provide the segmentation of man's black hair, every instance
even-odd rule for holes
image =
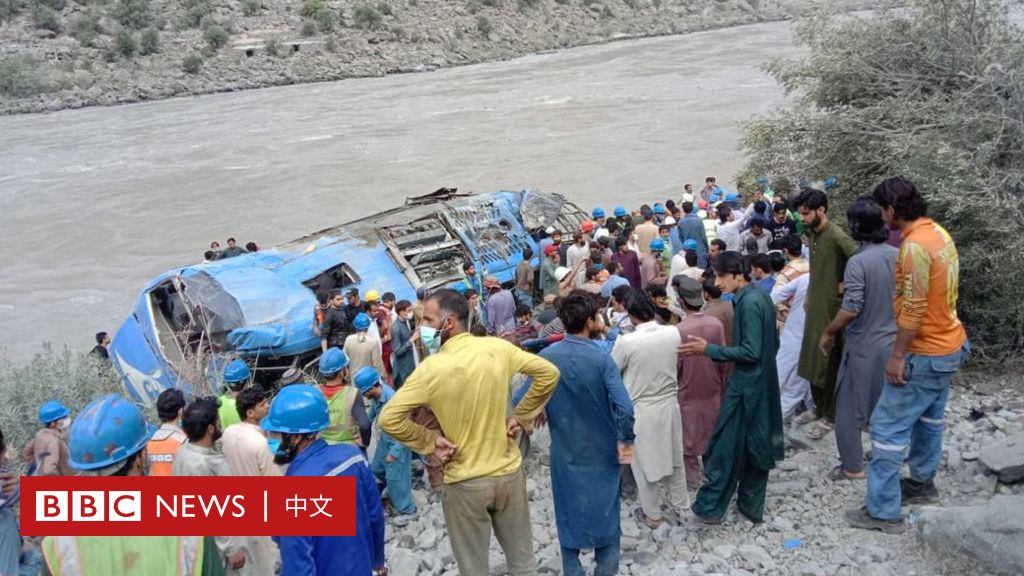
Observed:
[[[610,277],[611,276],[617,274],[619,270],[620,266],[618,262],[612,261],[604,268],[608,271]]]
[[[776,202],[773,206],[773,213],[782,213],[787,211],[787,207],[785,203],[780,202]]]
[[[426,300],[428,302],[432,300],[436,301],[442,316],[452,316],[463,329],[467,326],[469,315],[469,311],[468,298],[451,289],[441,289],[431,293]]]
[[[472,261],[466,260],[468,261],[465,261],[462,267],[463,271],[466,272],[472,267],[475,267],[475,265]]]
[[[718,214],[720,222],[724,223],[727,222],[731,214],[732,210],[728,205],[723,204],[718,207]]]
[[[466,289],[463,295],[464,297],[467,301],[473,296],[479,296],[479,293],[473,288],[469,288],[467,289]]]
[[[754,202],[754,212],[759,214],[763,214],[767,211],[768,206],[766,202],[762,200],[758,200]]]
[[[102,344],[103,340],[109,335],[106,331],[100,331],[95,334],[95,339],[97,344]]]
[[[870,198],[866,197],[857,200],[848,207],[847,214],[847,222],[853,239],[862,242],[878,244],[887,241],[889,236],[884,222],[882,209],[877,202]]]
[[[687,214],[691,214],[694,209],[694,205],[692,201],[683,202],[681,206],[684,213]]]
[[[632,290],[631,286],[623,284],[613,289],[611,294],[615,301],[621,304],[624,303],[627,293]]]
[[[710,245],[717,246],[721,252],[726,251],[727,247],[726,243],[722,240],[718,238],[714,238],[710,243]]]
[[[380,301],[382,302],[395,301],[396,297],[394,293],[392,292],[385,292],[381,297]]]
[[[628,246],[628,239],[624,236],[620,236],[620,237],[616,239],[616,250],[620,249],[624,246]]]
[[[761,228],[765,228],[765,224],[764,220],[758,217],[755,217],[750,220],[749,224],[751,228],[755,227]]]
[[[782,271],[786,264],[786,259],[781,253],[777,252],[773,252],[768,255],[770,264],[773,272],[777,273]]]
[[[268,397],[262,387],[258,386],[252,386],[241,391],[236,397],[236,408],[240,419],[244,421],[247,413],[249,409],[253,409]]]
[[[599,309],[590,293],[576,289],[563,298],[558,309],[558,316],[565,328],[566,333],[577,334],[583,331],[586,327],[588,320],[595,317]]]
[[[182,391],[178,389],[166,389],[159,394],[156,404],[158,418],[162,423],[171,422],[177,419],[180,411],[186,404],[184,395]]]
[[[687,266],[693,267],[697,265],[698,259],[697,251],[689,250],[684,251],[684,258]]]
[[[515,311],[516,317],[521,317],[527,315],[532,315],[532,310],[529,306],[522,304],[517,304]]]
[[[872,198],[883,208],[893,208],[895,217],[909,222],[925,216],[927,212],[927,203],[914,184],[902,176],[897,176],[886,180],[877,185],[872,194]]]
[[[783,250],[789,255],[793,257],[798,257],[802,256],[802,252],[803,244],[800,238],[794,234],[790,234],[781,239]]]
[[[229,237],[227,240],[227,242],[233,242],[237,243],[237,240],[233,237]]]
[[[794,201],[795,208],[805,207],[811,211],[817,210],[819,208],[824,208],[827,213],[828,209],[828,197],[825,192],[812,188],[808,188],[800,193]]]
[[[395,306],[396,312],[400,312],[412,305],[409,300],[404,299],[398,301]]]
[[[258,251],[258,247],[256,243],[252,242],[248,242],[245,246],[245,249],[250,252],[254,252]]]
[[[329,292],[325,291],[319,291],[316,296],[317,302],[321,305],[326,305],[330,298]]]
[[[208,250],[204,252],[204,259],[207,260],[214,260],[216,255],[214,251],[210,250]]]
[[[718,299],[722,297],[722,290],[715,285],[715,279],[713,273],[705,278],[702,285],[702,290],[706,293],[713,299]]]
[[[719,275],[730,274],[741,274],[749,281],[750,277],[746,260],[740,252],[728,251],[718,256],[714,263],[714,267],[715,273]]]
[[[658,284],[650,284],[646,289],[646,291],[651,298],[667,297],[668,295],[666,288],[662,285]]]
[[[186,407],[182,418],[182,428],[190,441],[194,442],[202,440],[206,435],[208,427],[212,425],[216,426],[219,418],[217,400],[212,398],[198,398]]]
[[[0,429],[0,455],[1,457],[4,453],[6,446],[6,445],[3,434],[2,429]]]
[[[650,296],[646,293],[639,290],[632,289],[625,294],[625,298],[622,303],[628,314],[641,322],[647,322],[653,320],[656,314],[655,306]]]
[[[750,259],[750,264],[751,268],[756,268],[766,273],[771,273],[771,265],[769,256],[763,253],[759,253],[753,255]]]
[[[706,184],[711,182],[716,181],[716,178],[712,176],[710,176],[705,179]]]
[[[600,270],[595,266],[587,266],[585,273],[585,280],[587,281],[594,280],[598,274]]]
[[[532,258],[533,254],[533,249],[529,247],[525,247],[522,253],[523,260],[528,261]]]
[[[665,201],[665,208],[670,212],[676,208],[676,205],[674,201],[675,200],[669,199]]]

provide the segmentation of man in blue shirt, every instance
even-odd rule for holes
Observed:
[[[600,333],[603,325],[594,295],[576,289],[561,301],[558,312],[567,332],[565,339],[543,350],[540,355],[560,368],[560,380],[546,407],[551,437],[550,464],[556,521],[565,576],[580,576],[584,574],[578,555],[581,549],[594,549],[596,560],[595,576],[610,576],[618,574],[620,529],[620,465],[632,462],[634,433],[633,407],[617,366],[606,350],[599,347],[592,338]]]
[[[289,464],[285,476],[350,476],[356,478],[356,536],[285,536],[273,537],[281,553],[282,573],[300,575],[324,574],[383,575],[387,573],[384,555],[385,522],[376,482],[360,449],[348,444],[328,445],[319,435],[330,423],[327,401],[320,391],[309,385],[295,384],[283,388],[272,402],[268,415],[261,422],[261,426],[270,436],[268,443],[275,454],[274,461],[280,465]]]
[[[412,497],[412,477],[411,468],[412,454],[410,449],[396,442],[387,434],[381,433],[374,453],[371,457],[371,469],[375,477],[384,482],[388,489],[390,504],[395,513],[401,515],[414,514],[417,510]],[[386,404],[395,394],[395,390],[389,385],[382,383],[378,372],[370,365],[359,370],[354,377],[354,383],[364,399],[370,400],[369,419],[371,424]]]

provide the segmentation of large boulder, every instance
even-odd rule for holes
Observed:
[[[1000,481],[1006,483],[1018,482],[1024,478],[1024,434],[1017,434],[1006,438],[984,447],[980,455],[980,459],[983,464],[998,475]]]
[[[1015,575],[1024,574],[1024,496],[996,496],[987,503],[976,506],[947,508],[923,507],[917,515],[917,527],[920,537],[925,545],[936,552],[963,556],[973,564],[980,563],[990,570],[1000,574]]]

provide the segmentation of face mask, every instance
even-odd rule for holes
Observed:
[[[279,441],[280,443],[274,457],[274,462],[279,465],[285,465],[291,463],[298,454],[298,446],[289,444],[282,449],[280,445],[284,445],[284,441]]]
[[[421,326],[421,338],[428,351],[429,354],[433,354],[439,351],[443,343],[445,328],[443,328],[446,317],[442,321],[442,328],[438,329],[427,326]]]
[[[71,417],[66,417],[60,421],[59,425],[60,429],[65,430],[69,428],[71,424],[72,420]]]
[[[276,456],[280,451],[281,444],[282,442],[281,438],[267,438],[267,444],[270,452]]]

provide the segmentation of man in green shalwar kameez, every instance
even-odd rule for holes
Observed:
[[[699,490],[692,509],[698,520],[705,523],[721,523],[733,495],[737,490],[737,509],[753,523],[762,523],[769,472],[784,455],[782,419],[776,360],[778,344],[775,309],[768,294],[749,282],[748,268],[742,255],[736,252],[725,252],[714,261],[715,283],[722,291],[734,294],[733,346],[712,345],[697,337],[691,337],[679,347],[679,353],[688,356],[704,355],[718,362],[733,362],[714,432],[705,455],[705,481]]]
[[[828,218],[828,199],[826,194],[820,190],[810,189],[801,193],[795,201],[807,235],[810,241],[810,277],[806,300],[806,318],[797,374],[810,382],[818,423],[807,435],[813,439],[821,439],[832,429],[835,415],[834,397],[840,363],[843,353],[841,337],[837,335],[833,349],[827,355],[821,351],[817,344],[830,321],[839,310],[842,302],[841,284],[843,280],[847,260],[858,247],[856,242]]]

